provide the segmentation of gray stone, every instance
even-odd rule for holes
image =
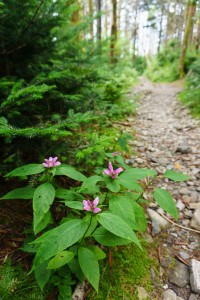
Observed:
[[[188,218],[192,218],[193,214],[193,211],[188,209],[185,211],[185,216],[190,217]]]
[[[166,227],[167,225],[168,227],[168,221],[167,221],[155,211],[151,209],[147,209],[147,212],[152,221],[152,235],[154,236],[161,232],[161,229]]]
[[[176,206],[180,212],[181,211],[185,208],[185,206],[181,200],[178,200],[176,204]]]
[[[168,288],[168,284],[165,284],[163,287],[164,290],[167,290]]]
[[[146,300],[149,296],[146,290],[142,287],[138,286],[137,288],[138,296],[138,300]]]
[[[188,188],[182,187],[184,188],[179,189],[179,193],[185,195],[190,195],[191,193],[191,192]]]
[[[176,300],[177,298],[177,296],[173,290],[169,289],[163,292],[163,300]]]
[[[140,158],[136,158],[135,161],[139,164],[143,164],[144,162],[144,160]]]
[[[191,197],[193,201],[191,202],[198,202],[200,198],[200,193],[195,191],[192,191],[190,197]]]
[[[179,287],[184,287],[188,284],[190,279],[189,275],[189,271],[187,266],[177,261],[176,261],[175,265],[172,269],[170,273],[169,281],[172,283],[173,283]]]
[[[157,159],[157,162],[158,164],[166,166],[169,162],[169,160],[168,159],[164,157],[161,157]]]
[[[191,267],[190,280],[192,291],[196,293],[200,294],[200,262],[194,259],[192,259],[191,262]]]
[[[200,208],[200,202],[196,203],[189,203],[189,208],[191,209],[195,209]]]
[[[189,259],[190,257],[188,253],[182,250],[179,252],[179,255],[185,260]]]
[[[198,230],[200,230],[200,208],[197,208],[194,213],[192,219],[190,223],[190,226]]]
[[[190,294],[189,300],[199,300],[199,299],[198,295],[194,294]]]
[[[187,145],[189,144],[183,143],[181,144],[176,148],[175,152],[179,152],[183,154],[187,154],[191,152],[191,150],[189,146]]]

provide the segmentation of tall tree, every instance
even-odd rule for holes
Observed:
[[[90,36],[93,41],[94,36],[93,23],[93,0],[89,0],[89,15],[91,19],[90,22]]]
[[[164,4],[162,1],[161,6],[161,12],[159,26],[159,34],[158,38],[159,38],[158,44],[158,48],[157,51],[159,52],[160,50],[162,37],[163,29],[163,25],[164,9]]]
[[[101,0],[96,0],[96,8],[98,16],[97,19],[97,39],[99,42],[99,46],[101,49],[101,43],[102,27],[101,12]]]
[[[111,63],[115,63],[116,61],[116,51],[117,34],[117,0],[112,0],[112,19],[111,34],[110,51],[110,59]]]
[[[188,3],[188,9],[186,23],[184,34],[183,42],[182,43],[180,59],[179,64],[179,70],[180,78],[184,77],[185,73],[184,72],[184,66],[186,53],[188,45],[189,39],[193,25],[195,13],[196,11],[196,6],[197,0],[189,0]]]

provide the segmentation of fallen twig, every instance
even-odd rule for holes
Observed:
[[[171,220],[167,217],[161,213],[159,211],[159,214],[169,222],[180,228],[190,231],[198,233],[200,233],[200,231],[198,230],[193,229],[191,228],[185,227],[176,223],[175,222]]]
[[[176,256],[180,261],[184,263],[185,265],[190,266],[190,265],[186,260],[179,256],[180,255],[175,254],[175,258]]]

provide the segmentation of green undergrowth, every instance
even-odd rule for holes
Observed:
[[[179,70],[180,50],[180,46],[177,40],[171,40],[166,46],[161,49],[161,50],[157,55],[153,57],[148,60],[147,68],[144,74],[148,78],[152,81],[155,82],[172,82],[178,79],[179,77]],[[185,60],[184,68],[184,72],[187,74],[189,70],[192,63],[197,59],[197,55],[195,51],[192,49],[188,49]]]
[[[181,92],[179,97],[183,104],[187,106],[191,111],[192,114],[196,117],[200,118],[200,59],[199,59],[191,65],[190,70],[186,78],[186,85],[184,91]]]
[[[86,300],[117,300],[121,299],[128,300],[138,300],[137,290],[137,286],[144,287],[150,296],[155,288],[152,282],[150,268],[157,269],[157,261],[148,255],[150,249],[149,245],[145,242],[143,242],[143,247],[144,251],[142,251],[136,246],[132,244],[125,246],[112,248],[112,264],[111,262],[112,268],[110,265],[109,259],[102,261],[102,267],[101,265],[102,273],[100,283],[99,293],[98,294],[94,291],[91,291],[87,296]],[[152,297],[149,299],[153,299]]]
[[[40,289],[37,284],[35,280],[34,276],[28,275],[26,271],[25,272],[20,264],[16,265],[18,266],[13,266],[11,261],[9,258],[4,264],[0,266],[0,300],[30,300],[28,299],[42,300],[44,299]]]
[[[137,286],[143,286],[151,298],[148,299],[153,299],[154,289],[153,283],[151,277],[150,268],[154,268],[155,272],[158,268],[156,260],[149,256],[150,248],[149,244],[143,241],[142,243],[144,251],[141,251],[138,247],[133,244],[111,248],[111,255],[109,255],[107,250],[107,259],[102,261],[100,266],[101,270],[101,277],[98,295],[94,290],[89,289],[86,299],[89,300],[117,300],[121,299],[128,300],[138,300],[137,291]],[[42,300],[46,299],[46,295],[50,293],[49,287],[42,292],[39,288],[32,274],[28,275],[26,271],[24,271],[21,265],[13,266],[10,259],[0,266],[0,299],[3,300],[30,300],[28,299]]]

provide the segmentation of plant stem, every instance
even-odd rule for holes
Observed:
[[[146,186],[143,191],[140,195],[135,201],[138,202],[139,201],[142,196],[143,198],[143,196],[145,192],[149,187],[155,179],[156,177],[157,176],[153,177],[153,179],[149,181],[149,182]]]
[[[78,247],[79,248],[83,240],[91,225],[92,219],[92,213],[91,216],[88,227],[82,237]]]

